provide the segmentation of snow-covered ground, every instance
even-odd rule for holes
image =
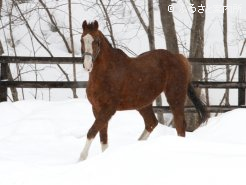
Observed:
[[[207,124],[192,133],[188,133],[186,138],[177,137],[174,129],[160,125],[155,129],[148,141],[136,141],[144,127],[143,120],[136,111],[117,112],[110,122],[109,127],[109,148],[101,154],[99,138],[95,139],[87,160],[82,162],[77,162],[84,144],[87,131],[94,119],[89,102],[84,98],[64,101],[51,102],[39,101],[22,101],[14,103],[5,102],[0,104],[0,185],[74,185],[78,184],[93,185],[105,184],[110,185],[152,184],[157,185],[165,184],[172,185],[186,184],[193,185],[202,184],[206,185],[221,184],[225,185],[238,184],[245,185],[246,155],[246,109],[235,110],[209,120]]]
[[[121,3],[124,1],[111,0],[108,7],[113,28],[115,40],[119,48],[123,49],[129,56],[130,54],[124,47],[128,48],[137,54],[147,51],[149,48],[147,36],[136,15],[130,3]],[[19,8],[24,14],[29,24],[42,43],[49,49],[53,56],[70,56],[62,39],[52,25],[47,13],[41,5],[38,0],[32,0],[19,4]],[[204,57],[224,57],[223,36],[223,0],[207,0],[206,6],[206,10]],[[76,56],[81,56],[80,46],[81,47],[80,39],[82,30],[81,25],[84,20],[92,21],[98,20],[100,29],[108,38],[111,42],[102,11],[96,4],[97,0],[86,1],[80,0],[72,0],[72,10],[73,34],[75,53]],[[239,55],[246,35],[245,23],[246,11],[244,11],[246,4],[246,0],[236,0],[232,1],[228,1],[228,37],[229,57],[246,57],[246,50],[243,51],[242,56]],[[50,56],[46,50],[33,38],[22,19],[18,10],[15,6],[12,11],[13,19],[11,26],[12,34],[17,56]],[[174,9],[173,14],[180,47],[180,52],[188,57],[189,51],[190,29],[192,24],[191,1],[177,0],[177,3],[173,3]],[[32,80],[45,81],[68,81],[56,65],[21,65],[20,67],[22,74],[20,79],[28,81]],[[47,6],[54,17],[56,22],[67,41],[70,45],[69,23],[68,16],[68,7],[67,0],[45,0]],[[70,89],[65,90],[45,89],[28,89],[21,90],[17,89],[19,93],[19,100],[25,99],[60,100],[74,97]],[[11,7],[11,0],[7,0],[3,2],[3,9],[1,13],[0,32],[0,39],[3,45],[4,55],[15,55],[11,38],[9,22],[9,18]],[[158,1],[154,1],[155,19],[155,40],[156,48],[166,48],[160,17]],[[214,97],[210,96],[210,102],[213,104],[219,104],[225,91],[217,91],[210,90],[210,94],[217,94]],[[136,1],[146,23],[147,23],[147,6],[146,1]],[[78,81],[83,81],[88,79],[88,75],[82,70],[82,66],[78,64],[76,75]],[[231,94],[230,103],[236,106],[237,102],[237,90],[230,90]],[[215,72],[210,75],[211,80],[225,80],[225,75],[217,75],[221,72]],[[69,76],[70,80],[73,80],[72,66],[62,65],[63,68]],[[12,74],[14,79],[17,77],[17,70],[14,63],[11,67]],[[84,98],[84,93],[78,92],[80,98]],[[24,96],[21,95],[23,90]],[[210,71],[215,70],[211,68]],[[9,90],[10,99],[11,94]]]
[[[38,95],[38,99],[45,99],[60,100],[55,102],[32,100],[20,101],[15,103],[7,102],[0,103],[0,185],[74,185],[78,184],[89,185],[134,185],[138,184],[145,185],[187,185],[227,185],[236,184],[245,185],[246,157],[246,109],[235,110],[210,119],[207,124],[192,133],[188,133],[186,138],[177,137],[174,129],[161,125],[156,128],[147,141],[137,141],[144,128],[143,120],[139,114],[135,111],[118,112],[111,120],[109,126],[109,148],[102,154],[98,136],[93,143],[87,160],[82,162],[77,161],[84,144],[87,132],[94,120],[91,108],[84,91],[78,93],[80,99],[63,100],[71,96],[71,90],[53,90],[48,92],[43,91]],[[31,8],[37,6],[39,1],[35,0],[20,5],[34,31],[47,46],[54,56],[70,56],[67,51],[63,42],[56,32],[52,31],[47,15],[42,8],[37,11],[27,11]],[[119,45],[127,46],[137,54],[148,50],[148,43],[146,35],[137,22],[137,18],[133,11],[126,11],[125,15],[120,20],[117,15],[112,17],[114,32],[116,40]],[[222,0],[207,0],[207,7],[210,11],[206,13],[205,36],[205,57],[224,57],[222,31]],[[229,57],[238,57],[245,36],[242,24],[246,14],[246,2],[242,0],[228,1],[228,27]],[[107,32],[104,20],[98,16],[100,12],[95,8],[84,7],[82,0],[73,0],[73,18],[75,50],[76,56],[80,56],[80,44],[81,24],[84,19],[90,20],[99,19],[100,28],[106,36]],[[13,25],[13,36],[15,40],[17,56],[48,56],[47,52],[31,37],[25,25],[16,21]],[[189,49],[189,37],[192,20],[186,9],[184,1],[178,0],[174,10],[176,28],[184,47],[181,52],[187,55],[185,47]],[[69,39],[67,8],[66,0],[46,1],[50,8],[54,7],[52,13],[65,36]],[[1,24],[0,37],[6,55],[14,55],[8,25],[9,18],[3,10]],[[59,71],[52,67],[39,70],[38,80],[64,80]],[[159,12],[155,11],[156,38],[156,48],[166,48],[160,24]],[[81,66],[77,69],[78,80],[88,80],[88,74],[84,72]],[[22,80],[33,80],[36,74],[27,73],[22,76]],[[25,95],[26,100],[33,96],[34,92],[28,89]],[[217,92],[216,96],[212,97],[211,102],[216,102],[220,100]],[[14,7],[13,16],[20,17],[18,11]],[[71,75],[71,68],[65,66],[66,71]],[[33,70],[31,66],[26,66],[25,71]],[[8,1],[4,1],[3,8],[10,9],[5,5]],[[155,2],[155,10],[159,9]],[[189,0],[186,4],[189,8]],[[244,58],[246,54],[244,50],[243,54]]]

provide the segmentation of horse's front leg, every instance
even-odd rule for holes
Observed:
[[[87,139],[84,147],[82,152],[80,156],[80,160],[84,160],[87,158],[90,147],[93,140],[98,132],[100,131],[100,136],[102,144],[106,141],[105,138],[105,134],[107,135],[107,126],[108,122],[112,116],[113,116],[116,111],[115,109],[106,108],[104,109],[103,109],[97,113],[95,122],[89,130],[87,134]],[[105,150],[107,145],[102,145],[102,149]],[[102,140],[103,138],[103,141]],[[107,139],[107,137],[106,138]]]
[[[102,151],[103,152],[107,149],[108,145],[108,136],[107,132],[108,126],[108,122],[104,124],[106,126],[102,128],[99,133],[100,134],[100,138]],[[93,106],[92,111],[93,109],[93,113],[95,117],[96,118],[97,118],[99,114],[99,113]]]

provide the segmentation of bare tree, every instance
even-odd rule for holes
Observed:
[[[162,24],[163,32],[165,36],[166,46],[167,50],[168,50],[174,53],[179,53],[178,43],[177,39],[175,26],[172,12],[169,12],[168,10],[169,6],[172,6],[172,1],[170,0],[159,0],[160,15]]]
[[[224,7],[227,7],[227,0],[224,0],[223,7],[224,5],[223,21],[223,38],[224,44],[225,58],[228,58],[229,57],[228,48],[228,43],[227,32],[228,34],[227,28],[228,24],[227,23],[227,8]],[[226,81],[230,82],[230,66],[228,65],[226,65]],[[225,105],[229,105],[229,89],[226,89],[225,94]]]
[[[42,5],[48,16],[51,22],[52,26],[54,26],[56,30],[62,39],[65,45],[68,52],[71,53],[72,53],[71,48],[70,48],[65,36],[64,35],[60,30],[58,26],[54,17],[53,15],[52,17],[52,15],[45,3],[41,0],[39,0],[40,4]]]
[[[227,33],[228,33],[227,28],[228,24],[227,26],[227,0],[224,0],[223,7],[224,5],[223,22],[223,38],[224,46],[225,58],[228,58],[229,56],[228,48]],[[230,78],[231,69],[230,66],[227,65],[226,68],[226,80],[227,82],[231,82],[233,80],[237,67],[235,68],[231,79]],[[219,105],[223,105],[222,104],[224,101],[225,105],[229,105],[229,89],[226,89],[224,95],[221,100]],[[216,115],[218,114],[217,112]]]
[[[1,17],[2,5],[2,0],[0,0],[0,17]]]
[[[69,20],[69,27],[70,35],[71,47],[72,57],[75,57],[74,52],[74,46],[73,37],[72,22],[72,15],[71,0],[68,0],[68,4]],[[74,81],[77,81],[76,72],[76,65],[74,62],[73,67],[73,73]],[[76,88],[74,88],[72,89],[73,95],[74,98],[78,98],[76,90]]]
[[[23,13],[19,7],[20,6],[16,3],[18,2],[13,1],[14,5],[17,9],[21,17],[25,23],[27,27],[27,28],[31,33],[32,35],[39,44],[48,52],[51,57],[53,57],[53,55],[50,51],[42,42],[34,32],[30,25],[25,17]]]
[[[53,54],[51,52],[38,37],[33,30],[25,17],[23,13],[16,2],[14,1],[13,1],[15,6],[17,9],[21,17],[25,23],[25,26],[26,24],[28,30],[29,30],[33,37],[42,47],[43,48],[48,52],[51,57],[53,57]],[[58,67],[66,78],[68,82],[69,81],[70,81],[69,75],[67,73],[61,66],[60,64],[57,64]],[[74,92],[74,88],[72,88],[73,93]],[[42,0],[38,0],[40,1]],[[43,5],[45,5],[44,3]],[[48,11],[47,9],[46,11]]]
[[[192,26],[191,30],[190,43],[190,50],[189,57],[192,58],[203,58],[204,56],[204,34],[205,16],[206,0],[191,0],[191,3],[195,9],[194,9]],[[198,115],[196,114],[187,114],[186,118],[187,122],[187,130],[192,131],[196,128],[197,128],[199,120],[198,119]],[[192,67],[193,81],[198,81],[202,79],[202,66],[198,64],[193,64]],[[196,89],[196,93],[200,96],[201,95],[201,91],[200,89]]]
[[[246,39],[244,39],[243,45],[240,52],[240,57],[242,55],[244,48],[246,44]]]
[[[154,27],[154,15],[153,4],[153,0],[148,0],[148,25],[146,24],[137,7],[134,0],[130,0],[131,4],[135,11],[138,18],[146,33],[148,37],[149,45],[150,50],[154,50],[155,48],[155,44]],[[157,112],[157,118],[160,123],[164,124],[164,120],[163,113],[161,112]],[[157,97],[156,101],[156,105],[158,106],[162,106],[162,100],[161,95]]]
[[[112,24],[109,13],[107,9],[107,8],[102,0],[99,0],[100,4],[99,6],[102,10],[102,12],[106,21],[107,28],[109,32],[112,43],[114,48],[116,47],[116,43],[114,37]],[[107,2],[109,3],[112,1]]]
[[[14,51],[15,56],[17,56],[17,54],[15,44],[13,33],[12,26],[12,15],[13,7],[13,3],[11,3],[8,18],[9,16],[9,31],[11,40],[11,44]],[[18,93],[15,87],[11,87],[10,89],[12,94],[13,100],[14,101],[18,101]],[[13,79],[12,75],[11,70],[9,65],[7,69],[8,70],[7,75],[8,75],[8,79],[13,80]],[[17,72],[19,77],[21,78],[19,66],[17,63],[16,66]]]
[[[1,40],[0,41],[0,57],[4,52]],[[2,4],[2,0],[0,0],[0,20],[1,18]]]
[[[1,40],[0,41],[0,57],[4,52]]]
[[[170,0],[159,0],[160,17],[161,19],[162,26],[163,32],[165,37],[166,49],[173,53],[179,53],[179,49],[178,44],[176,32],[175,25],[172,12],[169,12],[169,6],[172,6],[172,1]]]
[[[11,19],[13,6],[11,4],[11,7],[8,13],[9,13],[8,18],[9,16],[9,23],[10,21],[9,26],[10,34],[12,45],[14,49],[15,52],[15,46],[13,41],[12,26]],[[18,93],[15,87],[11,87],[10,89],[13,99],[13,101],[18,101]],[[7,72],[6,70],[6,72],[8,80],[13,81],[13,78],[10,67],[8,64],[6,67]],[[0,42],[0,54],[1,56],[4,52],[3,47],[1,41]],[[0,9],[1,10],[2,10],[2,1],[0,1]],[[1,15],[1,11],[0,10],[0,13],[0,17]],[[0,18],[1,20],[1,17]],[[16,55],[16,52],[15,53]]]
[[[148,0],[148,25],[146,24],[137,7],[134,0],[130,0],[131,3],[141,24],[143,27],[148,37],[149,45],[150,50],[154,50],[155,49],[155,45],[154,28],[154,17],[153,4],[153,0]]]
[[[72,24],[71,17],[72,19],[71,12],[71,1],[69,0],[68,4],[69,8],[69,21],[71,44],[71,48],[70,48],[65,36],[60,30],[58,26],[54,17],[49,10],[45,3],[41,0],[39,0],[40,3],[43,7],[48,15],[49,18],[51,22],[52,26],[54,26],[56,30],[62,39],[66,47],[67,51],[73,55],[74,57],[74,48],[72,32]],[[58,65],[58,67],[63,73],[68,81],[70,81],[68,74],[64,71],[60,65]],[[73,96],[75,98],[77,98],[78,97],[76,92],[76,88],[72,88]],[[74,80],[76,80],[76,68],[74,63],[73,70],[74,76]]]
[[[189,57],[197,57],[195,58],[203,57],[204,55],[204,34],[205,16],[206,0],[191,0],[191,2],[196,9],[196,10],[193,15],[193,19],[191,31],[190,44],[190,52]],[[201,79],[202,77],[201,68],[199,68],[196,74],[196,69],[194,72],[194,78],[196,78]],[[201,5],[203,6],[204,10],[205,11],[198,11]]]

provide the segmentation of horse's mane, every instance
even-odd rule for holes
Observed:
[[[118,48],[114,48],[110,42],[104,34],[100,31],[99,31],[101,35],[105,41],[113,51],[118,53],[119,54],[124,57],[128,57],[126,53],[122,50]]]
[[[98,29],[98,25],[94,25],[96,24],[93,22],[91,22],[87,24],[87,29],[90,31],[96,31],[94,30]],[[110,48],[118,50],[119,50],[121,49],[115,48],[114,48],[105,35],[99,30],[98,30],[100,34],[106,42],[110,47]],[[123,50],[122,52],[124,53]]]
[[[113,48],[112,44],[111,44],[104,34],[100,31],[101,34],[104,39],[108,45],[112,48]]]

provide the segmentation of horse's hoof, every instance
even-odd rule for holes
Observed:
[[[88,155],[84,154],[81,154],[79,159],[78,162],[80,162],[86,160]]]
[[[78,162],[81,162],[86,160],[86,158],[82,157],[81,156],[78,160]]]
[[[149,132],[145,129],[141,135],[138,140],[140,141],[141,140],[147,140],[150,134],[150,132]]]

